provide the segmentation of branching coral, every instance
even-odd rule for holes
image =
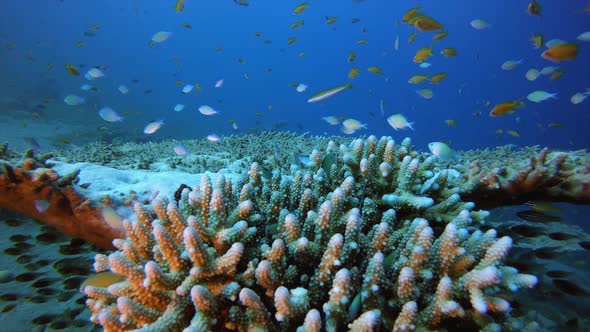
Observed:
[[[126,278],[105,288],[90,286],[84,288],[93,320],[109,331],[137,330],[144,331],[204,331],[208,330],[273,331],[277,330],[328,331],[350,330],[355,331],[434,329],[450,326],[500,328],[510,307],[501,295],[536,284],[535,276],[521,274],[502,263],[511,246],[510,237],[497,238],[493,230],[483,233],[477,229],[487,215],[486,211],[475,211],[473,203],[463,201],[448,171],[437,169],[435,157],[424,158],[414,151],[408,138],[397,147],[391,138],[370,138],[339,146],[331,143],[322,151],[313,150],[309,169],[291,168],[290,172],[265,174],[255,162],[239,181],[231,181],[220,174],[213,180],[205,174],[194,190],[184,189],[178,204],[158,197],[149,208],[135,203],[135,217],[123,223],[128,238],[113,241],[118,250],[109,255],[96,255],[96,271],[111,271]],[[335,156],[332,163],[320,162],[325,156]]]

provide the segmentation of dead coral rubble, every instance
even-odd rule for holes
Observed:
[[[461,185],[461,195],[464,199],[476,202],[479,206],[487,208],[513,204],[520,204],[532,200],[559,201],[586,204],[590,204],[590,154],[582,150],[569,152],[551,151],[546,148],[540,150],[536,149],[529,149],[522,151],[506,151],[502,147],[495,150],[471,152],[468,157],[471,161],[463,165],[456,165],[457,169],[463,172],[466,182]]]

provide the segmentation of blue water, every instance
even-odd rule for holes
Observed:
[[[0,67],[1,97],[27,95],[33,104],[41,101],[51,85],[55,101],[48,103],[38,119],[20,113],[13,118],[22,121],[63,121],[66,125],[72,121],[88,127],[88,133],[70,139],[72,144],[100,138],[97,127],[106,126],[122,140],[157,140],[165,138],[203,138],[211,133],[225,135],[275,128],[317,134],[342,134],[337,126],[329,126],[320,118],[331,115],[357,119],[369,127],[352,135],[390,135],[400,140],[409,135],[420,150],[430,141],[446,141],[459,150],[508,144],[545,146],[568,149],[587,148],[590,141],[590,98],[576,106],[569,101],[571,96],[590,87],[590,43],[576,40],[579,34],[590,29],[589,13],[583,11],[587,0],[539,1],[543,7],[541,18],[526,14],[527,1],[406,1],[370,0],[362,2],[344,1],[310,1],[310,6],[300,15],[292,15],[293,10],[301,1],[251,1],[249,6],[240,6],[229,0],[205,1],[186,0],[184,12],[178,13],[174,10],[175,1],[29,1],[7,0],[0,5]],[[411,60],[418,48],[431,45],[432,33],[420,33],[412,45],[406,41],[415,28],[400,22],[405,11],[417,5],[422,5],[422,12],[441,22],[450,35],[435,44],[431,68],[421,69]],[[539,57],[545,47],[535,51],[529,39],[533,32],[543,34],[546,40],[556,38],[579,43],[577,60],[555,64]],[[537,104],[530,102],[515,114],[492,118],[484,101],[495,103],[522,98],[534,90],[557,92],[558,99]],[[567,72],[559,79],[553,82],[545,75],[530,83],[524,76],[527,69],[555,65]],[[318,91],[351,82],[354,87],[322,102],[311,104],[306,100]],[[447,72],[449,77],[439,84],[410,85],[406,81],[414,74],[431,74]],[[401,113],[414,123],[415,131],[395,131],[385,122],[388,115]],[[123,123],[107,123],[98,116],[96,110],[107,105],[121,114],[128,112]],[[89,68],[100,65],[107,67],[104,78],[89,82],[82,76]],[[71,93],[86,97],[88,102],[80,107],[65,106],[62,98]],[[157,31],[172,31],[171,38],[150,48],[147,43]],[[165,125],[153,135],[142,134],[147,122],[164,119]],[[177,80],[187,84],[199,83],[203,91],[182,95]],[[222,112],[209,118],[198,113],[196,109],[205,103]],[[491,29],[475,30],[468,23],[475,18],[484,19],[492,25]],[[510,72],[500,68],[503,61],[523,59],[524,63]],[[459,54],[454,58],[446,58],[439,53],[443,47],[455,47]],[[417,95],[415,89],[432,88],[435,97],[427,100]],[[64,69],[65,63],[79,67],[81,75],[75,78]],[[496,134],[497,129],[519,131],[521,138]],[[297,93],[290,82],[305,83],[310,87],[303,93]],[[97,85],[99,92],[79,90],[84,83]],[[368,66],[379,66],[384,72],[383,76],[367,72]],[[360,74],[353,80],[346,76],[352,67],[359,68]],[[289,25],[298,20],[305,20],[304,26],[292,30]],[[116,90],[123,83],[131,90],[125,96]],[[349,64],[347,58],[350,51],[356,52],[357,60]],[[187,105],[183,112],[174,112],[173,107],[179,103]],[[337,17],[338,21],[331,25],[326,24],[325,16]],[[457,127],[445,125],[446,118],[457,121]],[[400,37],[400,50],[394,51],[395,37]],[[214,83],[224,78],[224,86],[215,90]],[[229,119],[236,120],[240,130],[232,129]],[[561,123],[560,128],[546,128],[552,122]],[[358,39],[368,39],[367,45],[356,45]],[[289,37],[298,37],[292,45],[286,44]],[[379,109],[380,100],[384,101],[384,115]],[[92,31],[96,36],[84,36],[84,31]],[[89,29],[94,24],[100,25],[97,31]],[[359,18],[360,22],[352,24],[352,18]],[[188,22],[193,28],[182,27]]]

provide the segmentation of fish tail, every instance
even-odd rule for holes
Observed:
[[[413,132],[414,130],[413,126],[414,122],[410,122],[409,124],[408,122],[408,126]]]

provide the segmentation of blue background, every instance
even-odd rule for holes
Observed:
[[[175,1],[6,1],[0,5],[0,64],[2,96],[27,96],[34,104],[45,98],[46,81],[53,87],[56,101],[48,104],[40,119],[27,121],[62,121],[66,124],[75,122],[88,127],[87,133],[71,139],[73,144],[100,138],[99,126],[106,126],[121,140],[202,138],[211,133],[225,135],[275,128],[317,134],[342,134],[337,126],[329,126],[321,118],[329,115],[349,117],[368,124],[368,130],[357,131],[355,135],[391,135],[398,141],[409,135],[418,148],[426,150],[428,141],[446,141],[458,150],[508,144],[537,145],[569,149],[587,148],[590,141],[590,99],[574,106],[569,99],[575,93],[590,87],[590,43],[575,40],[579,34],[590,29],[589,13],[583,11],[586,1],[541,1],[542,17],[529,16],[526,12],[528,1],[406,1],[370,0],[362,2],[344,1],[310,1],[310,6],[299,16],[292,11],[301,1],[252,0],[249,7],[239,6],[232,1],[185,1],[185,11],[178,13],[174,10]],[[411,61],[418,48],[431,45],[433,33],[419,33],[414,43],[408,45],[407,38],[415,29],[400,22],[404,12],[417,5],[422,5],[422,12],[441,22],[450,35],[434,44],[434,56],[428,60],[433,66],[423,70]],[[542,33],[546,40],[558,38],[579,43],[577,60],[555,64],[539,57],[544,48],[535,50],[529,40],[532,33]],[[534,90],[557,92],[558,99],[537,104],[530,102],[515,114],[494,118],[488,115],[491,108],[484,105],[488,99],[492,104],[524,97]],[[524,76],[527,70],[551,65],[567,71],[559,80],[552,81],[545,75],[530,83]],[[316,92],[350,82],[354,87],[320,103],[308,104],[307,99]],[[448,72],[448,78],[439,84],[410,85],[406,82],[412,75]],[[415,131],[395,131],[385,122],[388,115],[402,112],[414,125]],[[121,113],[130,112],[121,123],[110,124],[100,118],[96,111],[106,105]],[[82,77],[87,70],[98,65],[107,66],[106,77],[90,82]],[[63,103],[63,98],[71,93],[86,97],[89,103],[75,109]],[[161,30],[173,32],[170,39],[151,48],[147,46],[153,34]],[[146,123],[163,118],[165,125],[153,135],[142,134]],[[189,84],[199,83],[204,90],[183,95],[177,79]],[[207,117],[198,113],[197,108],[205,103],[221,111],[218,115]],[[468,23],[475,18],[484,19],[492,25],[491,29],[475,30]],[[84,65],[78,78],[70,75],[64,68],[65,64]],[[499,67],[509,59],[525,61],[510,72]],[[454,58],[446,58],[439,53],[443,47],[455,47],[459,54]],[[417,95],[415,89],[432,88],[435,97],[427,100]],[[519,131],[521,138],[495,134],[497,129]],[[303,93],[297,93],[290,82],[305,83],[310,87]],[[82,91],[79,86],[86,83],[96,85],[100,92]],[[353,81],[346,76],[352,67],[359,67],[360,74]],[[368,66],[379,66],[384,72],[383,76],[367,72]],[[94,23],[100,25],[92,38],[83,35]],[[117,91],[118,84],[124,84],[131,90],[126,96]],[[305,19],[304,26],[291,30],[289,24]],[[356,61],[349,63],[346,58],[352,50],[358,55]],[[174,112],[173,107],[179,103],[187,105],[183,112]],[[325,22],[325,16],[338,17],[338,21],[330,25]],[[235,119],[240,128],[237,132],[232,129],[229,119]],[[215,81],[224,78],[223,88],[214,89]],[[445,119],[457,120],[456,128],[445,124]],[[400,50],[394,51],[395,37],[400,37]],[[561,128],[546,128],[552,122],[562,123]],[[382,98],[386,114],[381,115],[379,104]],[[367,45],[356,45],[358,39],[368,39]],[[292,45],[286,44],[289,37],[298,37]],[[191,30],[182,26],[184,22],[191,24]],[[75,47],[78,41],[85,42],[81,48]],[[359,18],[360,22],[352,24],[352,18]]]

